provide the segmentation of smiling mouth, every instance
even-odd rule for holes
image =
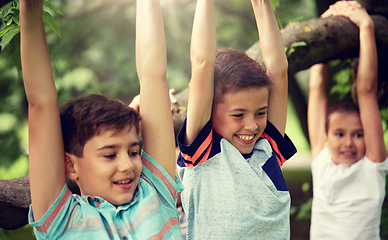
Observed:
[[[254,139],[256,135],[254,134],[252,135],[236,135],[238,138],[245,142],[250,142]]]
[[[131,182],[131,180],[125,180],[127,181],[123,181],[113,182],[116,184],[127,184]]]
[[[131,188],[133,184],[133,178],[132,180],[130,179],[121,181],[113,182],[116,186],[122,189],[127,190]]]
[[[344,151],[340,153],[342,154],[341,155],[345,157],[350,158],[354,157],[356,154],[356,152],[352,151]]]

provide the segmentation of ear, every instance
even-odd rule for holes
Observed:
[[[72,154],[65,152],[65,173],[68,179],[69,178],[71,180],[77,180],[78,178],[78,176],[75,165],[77,160],[76,158],[77,157]]]

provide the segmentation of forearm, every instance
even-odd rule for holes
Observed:
[[[366,24],[360,25],[360,45],[359,62],[357,74],[357,89],[358,95],[367,94],[371,94],[375,95],[377,88],[377,80],[378,64],[377,51],[375,41],[375,33],[374,26],[373,22],[367,22]]]
[[[260,40],[260,44],[264,62],[267,72],[270,76],[273,75],[284,75],[287,71],[288,66],[288,62],[284,51],[284,47],[282,38],[276,18],[269,0],[251,0],[256,20]]]
[[[43,1],[34,1],[20,0],[21,42],[21,56],[24,84],[27,98],[30,105],[31,106],[54,103],[57,107],[57,94],[52,75],[52,70],[46,43],[45,35],[43,25],[42,17]]]
[[[213,69],[216,55],[216,33],[214,13],[214,0],[198,0],[194,17],[191,44],[190,54],[192,67],[196,67],[200,68],[207,67]]]
[[[326,89],[328,79],[329,69],[329,64],[314,64],[310,69],[309,89],[308,104],[308,110],[307,114],[309,135],[311,150],[312,157],[314,157],[321,151],[324,146],[326,131],[325,129],[326,125],[328,106],[328,99]]]
[[[140,81],[144,77],[153,79],[154,78],[158,79],[165,78],[167,69],[167,58],[165,37],[163,19],[159,0],[137,0],[136,17],[136,61],[137,71]]]

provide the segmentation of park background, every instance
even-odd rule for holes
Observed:
[[[128,104],[139,91],[135,62],[135,0],[104,1],[100,0],[52,0],[48,1],[64,14],[45,9],[52,14],[60,30],[60,36],[46,25],[46,35],[60,104],[69,99],[96,92],[110,97],[115,97]],[[21,177],[28,173],[28,141],[27,104],[24,91],[20,66],[19,35],[16,35],[13,39],[0,53],[0,179],[9,179]],[[312,190],[310,166],[310,147],[294,107],[293,102],[289,100],[289,111],[286,131],[298,149],[298,153],[284,164],[283,171],[292,197],[291,222],[291,239],[308,239]],[[170,86],[179,92],[187,88],[190,76],[190,65],[189,52],[192,24],[196,0],[161,0],[165,22],[168,62],[167,78]],[[258,39],[257,29],[249,0],[215,0],[216,10],[217,42],[219,48],[230,47],[243,51],[249,49]],[[319,17],[316,0],[280,0],[272,2],[281,28],[295,21],[302,22]],[[0,228],[0,239],[34,239],[31,225],[17,230],[5,230]],[[296,73],[296,79],[302,90],[303,98],[307,98],[309,69]],[[383,212],[382,239],[388,239],[388,205],[386,200]],[[348,81],[351,70],[347,69],[337,74],[338,82]],[[350,91],[349,84],[338,92],[344,96]],[[335,65],[346,64],[346,60],[331,63]],[[0,31],[4,28],[0,23]]]

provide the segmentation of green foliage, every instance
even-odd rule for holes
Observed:
[[[14,36],[20,32],[19,15],[19,7],[17,2],[13,1],[5,5],[1,8],[0,9],[0,16],[3,27],[2,31],[0,33],[0,50],[5,48],[4,47],[14,38]]]
[[[0,16],[1,20],[4,24],[4,27],[0,33],[0,49],[4,49],[5,46],[9,44],[9,43],[20,31],[19,8],[18,1],[15,0],[7,4],[0,9]],[[60,30],[57,23],[49,12],[43,9],[43,22],[49,26],[58,36],[61,36]],[[62,14],[62,12],[47,1],[44,1],[44,6],[58,14]]]
[[[341,100],[351,92],[352,86],[352,70],[350,64],[351,60],[349,58],[348,60],[344,60],[345,67],[344,67],[333,76],[333,78],[335,85],[334,84],[332,88],[331,87],[330,94],[339,94],[339,99]],[[333,62],[332,60],[330,64],[331,68],[332,68],[342,63],[342,61],[340,60],[334,60]]]

